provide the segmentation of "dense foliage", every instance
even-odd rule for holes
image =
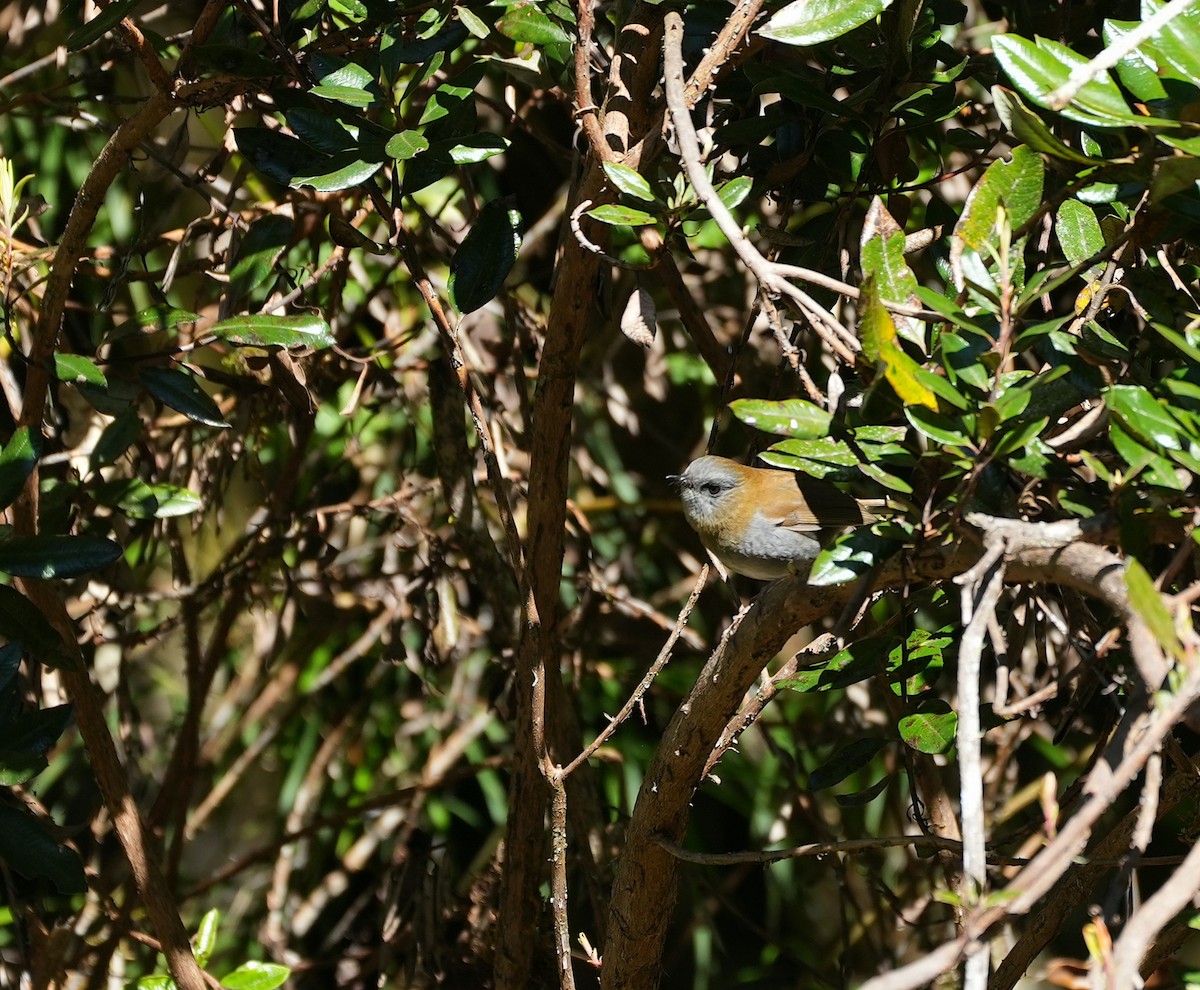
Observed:
[[[1150,973],[1196,983],[1178,960],[1197,910],[1197,631],[1200,440],[1200,11],[1152,0],[1111,6],[864,0],[715,4],[317,0],[78,4],[11,2],[0,17],[0,266],[5,334],[0,372],[0,822],[0,985],[228,986],[763,987],[917,987],[958,972],[967,987],[1007,990],[1028,974],[1124,989]],[[883,506],[874,525],[833,538],[810,572],[763,586],[712,580],[665,477],[707,448],[824,478]]]

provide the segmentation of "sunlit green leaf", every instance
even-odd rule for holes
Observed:
[[[758,33],[772,40],[795,46],[811,46],[838,38],[878,16],[891,5],[891,0],[795,0],[773,14],[765,26],[758,29]]]

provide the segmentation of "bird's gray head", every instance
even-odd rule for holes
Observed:
[[[744,483],[744,474],[747,469],[732,461],[721,457],[706,455],[691,462],[681,475],[669,476],[679,489],[686,517],[691,525],[698,530],[710,530],[722,525],[733,510],[737,500],[731,497]]]

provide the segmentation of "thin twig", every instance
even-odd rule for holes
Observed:
[[[675,644],[683,631],[707,580],[709,570],[708,565],[703,565],[691,594],[683,607],[667,640],[642,680],[617,714],[610,719],[608,724],[595,739],[561,771],[561,776],[565,779],[594,754],[632,713],[670,658]]]

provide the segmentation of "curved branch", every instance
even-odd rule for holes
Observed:
[[[855,592],[854,586],[810,587],[800,575],[772,583],[760,594],[733,633],[713,654],[667,728],[647,770],[632,816],[613,889],[602,983],[603,990],[623,990],[656,986],[665,934],[676,892],[678,863],[667,847],[680,844],[686,827],[690,802],[703,777],[707,758],[757,676],[796,630],[840,610]],[[1132,641],[1149,632],[1129,604],[1123,578],[1124,562],[1113,552],[1084,541],[1104,539],[1104,521],[1039,524],[972,514],[969,521],[1006,541],[1006,581],[1062,583],[1106,602],[1124,619]],[[1128,751],[1106,754],[1112,770],[1053,842],[1008,886],[1020,898],[1006,908],[977,909],[966,918],[962,937],[934,954],[949,967],[1009,911],[1026,912],[1059,880],[1083,846],[1097,817],[1137,774],[1160,741],[1200,693],[1200,669],[1143,729]],[[960,540],[905,562],[894,560],[882,566],[873,590],[891,589],[911,580],[943,581],[977,564],[983,552],[977,543]],[[1167,663],[1150,638],[1137,665],[1151,676]]]

